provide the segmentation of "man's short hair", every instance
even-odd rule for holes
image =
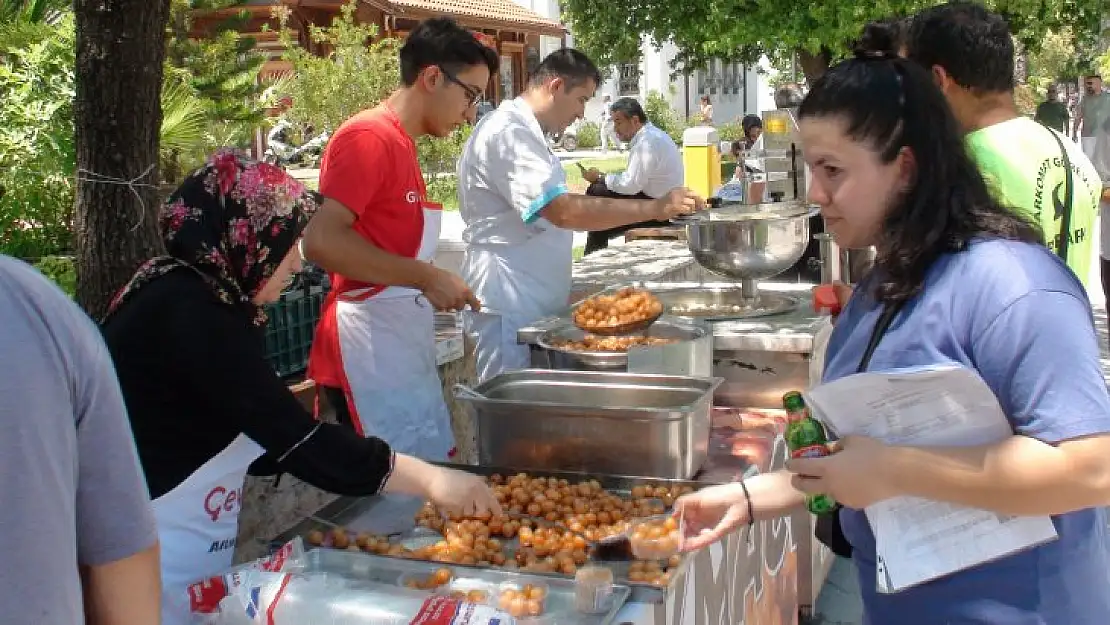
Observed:
[[[538,86],[553,78],[562,78],[567,90],[572,89],[590,80],[594,81],[595,85],[600,86],[601,82],[601,75],[597,67],[584,53],[572,48],[562,48],[551,53],[541,61],[529,78],[529,86]]]
[[[635,117],[639,119],[642,124],[648,123],[648,118],[641,105],[636,99],[629,97],[622,97],[614,102],[610,107],[610,112],[620,112],[630,118]]]
[[[403,84],[409,87],[415,83],[421,71],[430,66],[437,66],[455,74],[471,66],[484,65],[488,67],[491,75],[498,73],[499,59],[495,51],[478,40],[473,33],[460,26],[451,17],[438,17],[422,21],[408,35],[400,51],[400,71]]]
[[[1086,76],[1085,75],[1085,80],[1095,79],[1100,80],[1102,79],[1101,75],[1097,73],[1093,73]]]
[[[1007,21],[1001,15],[989,11],[981,5],[969,2],[952,2],[923,10],[913,17],[905,38],[908,57],[926,68],[941,66],[958,86],[971,90],[986,93],[1008,92],[1014,89],[1014,46]]]

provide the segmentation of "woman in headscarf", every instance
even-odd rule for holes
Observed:
[[[276,166],[246,160],[231,152],[219,152],[181,185],[164,206],[160,223],[168,254],[146,262],[112,302],[102,328],[116,366],[157,519],[162,549],[163,625],[191,623],[187,585],[226,570],[232,563],[244,482],[249,465],[265,456],[267,473],[286,472],[324,490],[355,497],[390,491],[424,496],[444,508],[463,513],[501,512],[491,492],[480,478],[394,453],[381,439],[361,437],[347,427],[315,421],[266,362],[262,333],[266,318],[261,305],[275,301],[302,262],[297,244],[308,218],[317,206],[317,196]]]

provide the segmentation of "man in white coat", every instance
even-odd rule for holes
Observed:
[[[462,269],[463,277],[483,304],[481,313],[465,313],[464,322],[467,331],[476,336],[477,374],[482,381],[504,371],[525,368],[529,363],[529,348],[517,344],[516,335],[520,327],[566,310],[570,291],[573,230],[603,230],[630,223],[667,219],[699,209],[703,201],[685,188],[674,188],[654,201],[595,197],[569,193],[562,165],[547,145],[545,134],[560,131],[583,115],[586,102],[593,96],[601,77],[596,67],[582,52],[563,48],[546,57],[531,76],[525,93],[485,116],[473,131],[458,165],[460,211],[466,227],[462,238],[467,246]]]

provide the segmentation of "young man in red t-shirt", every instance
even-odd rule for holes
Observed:
[[[342,420],[347,418],[360,433],[384,438],[397,451],[432,460],[446,460],[454,449],[451,425],[435,363],[434,311],[481,307],[468,286],[456,275],[431,265],[439,235],[441,207],[428,201],[414,141],[425,134],[442,138],[475,116],[475,107],[498,64],[498,54],[449,18],[426,19],[411,32],[400,52],[402,85],[386,101],[347,120],[332,137],[323,156],[319,190],[326,199],[304,233],[304,257],[329,271],[333,281],[311,351],[308,375],[320,385]]]

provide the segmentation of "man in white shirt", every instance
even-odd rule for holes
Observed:
[[[593,96],[601,77],[596,67],[583,53],[567,48],[550,53],[531,75],[525,92],[487,115],[477,124],[463,151],[458,167],[460,213],[466,225],[462,240],[467,244],[461,274],[482,303],[481,311],[464,314],[464,329],[476,338],[476,371],[480,382],[505,371],[526,368],[530,362],[529,348],[516,343],[517,330],[541,319],[565,312],[570,302],[573,230],[601,230],[652,219],[664,220],[699,209],[704,202],[687,189],[675,187],[654,201],[595,197],[569,193],[562,165],[548,146],[544,133],[558,132],[583,115],[586,102]]]
[[[630,144],[628,166],[623,172],[604,175],[596,169],[587,170],[582,175],[591,184],[586,193],[590,196],[638,199],[655,199],[663,196],[671,189],[684,184],[684,173],[681,152],[669,135],[650,123],[640,103],[633,98],[625,97],[616,101],[610,108],[614,130],[620,139]],[[632,228],[665,226],[669,223],[652,220],[589,233],[584,255],[606,247],[610,239]]]

